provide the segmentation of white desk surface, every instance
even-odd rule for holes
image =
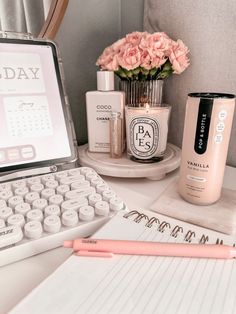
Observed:
[[[66,260],[69,254],[68,251],[62,248],[58,248],[21,261],[0,268],[0,314],[5,314],[43,280],[55,270],[60,264]],[[150,209],[148,208],[167,186],[178,172],[176,171],[167,176],[164,180],[158,181],[153,181],[145,179],[124,179],[105,177],[104,178],[124,201],[125,201],[130,210],[142,208],[145,209]],[[236,190],[236,168],[228,167],[226,169],[224,184],[224,187],[234,189]]]

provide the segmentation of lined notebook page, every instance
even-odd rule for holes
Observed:
[[[200,313],[204,314],[208,313],[221,314],[236,313],[236,264],[234,260],[199,259],[168,257],[117,255],[113,258],[93,258],[72,256],[15,308],[11,313],[41,313],[80,313],[103,313],[136,313],[172,313]],[[147,220],[143,219],[138,223],[134,221],[134,217],[124,218],[121,212],[102,228],[94,237],[115,239],[166,242],[183,242],[186,234],[190,229],[196,233],[192,235],[192,242],[198,242],[203,235],[210,237],[208,243],[215,243],[218,237],[223,238],[224,243],[232,244],[232,238],[215,232],[165,217],[166,221],[170,222],[171,228],[167,225],[164,232],[158,232],[156,222],[149,229],[146,225]],[[181,224],[183,231],[179,230],[177,239],[170,235],[176,223]],[[163,216],[151,212],[142,211],[150,217],[154,216],[163,221]]]

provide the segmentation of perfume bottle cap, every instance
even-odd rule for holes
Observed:
[[[112,71],[97,71],[97,90],[102,91],[110,91],[114,90],[114,72]]]

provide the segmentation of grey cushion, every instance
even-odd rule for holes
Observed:
[[[185,72],[180,75],[174,75],[166,80],[164,92],[164,101],[172,105],[172,113],[169,137],[171,142],[181,147],[186,99],[189,92],[196,92],[203,91],[236,93],[236,0],[165,0],[145,0],[144,15],[144,29],[150,32],[159,31],[165,31],[168,35],[174,39],[181,38],[189,48],[190,52],[191,65]],[[228,157],[228,164],[236,166],[236,120],[235,118],[232,131]]]

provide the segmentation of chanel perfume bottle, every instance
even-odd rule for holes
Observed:
[[[180,174],[179,185],[178,189],[181,196],[187,201],[194,204],[203,205],[211,204],[217,201],[220,197],[229,142],[235,104],[235,95],[218,93],[190,93],[188,97],[186,109],[184,131],[182,149],[182,154]]]
[[[110,131],[109,120],[112,112],[119,112],[122,120],[122,129],[124,129],[124,111],[125,99],[124,92],[114,90],[114,72],[110,71],[97,71],[97,91],[90,91],[86,93],[87,126],[88,128],[88,137],[89,151],[94,152],[103,152],[110,153]]]

